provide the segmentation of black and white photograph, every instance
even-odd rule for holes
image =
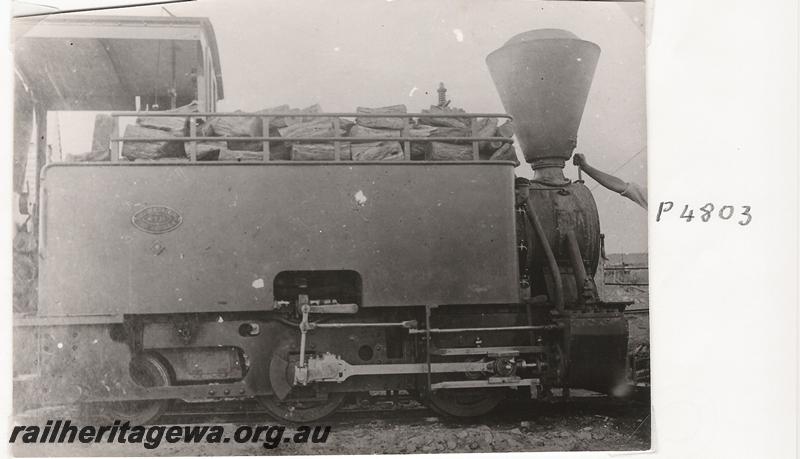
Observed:
[[[0,164],[0,321],[6,352],[0,362],[0,433],[6,436],[4,454],[11,457],[288,456],[424,455],[526,457],[793,458],[800,447],[800,354],[798,80],[800,5],[791,0],[762,3],[706,0],[12,0],[0,3],[0,99],[2,152]]]
[[[645,81],[646,13],[645,2],[509,1],[202,1],[15,17],[10,25],[13,60],[13,398],[9,446],[15,456],[327,455],[585,451],[646,451],[651,449],[647,124]],[[659,204],[659,216],[680,212]]]

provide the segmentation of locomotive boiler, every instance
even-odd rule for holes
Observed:
[[[568,180],[562,172],[576,145],[577,132],[600,51],[598,46],[561,30],[538,30],[516,35],[486,60],[525,157],[535,173],[531,181],[515,177],[512,162],[477,160],[477,143],[510,139],[474,136],[460,139],[475,144],[474,161],[412,161],[409,144],[444,139],[409,137],[407,120],[415,114],[317,114],[310,117],[348,116],[402,118],[404,125],[398,140],[407,154],[399,161],[349,161],[340,157],[341,137],[292,140],[332,143],[336,155],[329,161],[280,161],[242,162],[197,162],[193,150],[203,138],[194,132],[182,140],[192,152],[187,162],[127,162],[112,153],[112,161],[47,165],[43,173],[40,210],[39,305],[35,316],[19,319],[15,325],[16,358],[16,395],[43,404],[77,404],[130,422],[148,423],[167,410],[172,399],[190,402],[255,399],[277,419],[306,423],[333,413],[351,396],[378,391],[406,391],[442,414],[466,417],[485,415],[505,399],[547,397],[551,388],[583,388],[612,394],[626,383],[627,323],[622,314],[625,304],[601,302],[594,281],[601,249],[598,213],[592,195],[582,182]],[[266,134],[249,139],[269,145],[281,139]],[[213,114],[183,113],[190,121]],[[458,113],[471,121],[487,114]],[[263,118],[264,114],[235,114]]]

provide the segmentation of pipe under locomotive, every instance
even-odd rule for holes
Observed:
[[[584,388],[612,394],[626,383],[627,329],[623,304],[600,301],[594,281],[601,249],[598,213],[592,195],[582,182],[565,179],[562,169],[575,148],[577,132],[600,50],[596,45],[559,30],[539,30],[517,35],[486,59],[506,110],[515,120],[517,140],[534,171],[533,180],[515,179],[512,162],[411,162],[118,163],[56,164],[46,167],[41,190],[39,306],[37,317],[16,321],[16,372],[34,375],[15,381],[16,396],[46,404],[82,404],[117,418],[145,423],[165,412],[171,400],[198,401],[255,398],[278,419],[305,423],[333,413],[349,395],[374,391],[409,391],[438,412],[455,416],[476,416],[489,412],[507,397],[547,397],[551,388]],[[107,191],[90,200],[81,198],[100,188]],[[73,269],[79,259],[85,268]]]

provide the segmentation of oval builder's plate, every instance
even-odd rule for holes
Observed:
[[[171,208],[164,206],[149,206],[133,214],[132,223],[136,228],[142,231],[153,234],[162,234],[173,230],[179,226],[182,222],[182,217],[178,212]]]

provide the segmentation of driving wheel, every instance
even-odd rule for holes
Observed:
[[[137,400],[128,401],[93,403],[86,407],[89,415],[93,417],[98,416],[113,421],[118,420],[124,422],[128,422],[132,425],[144,425],[152,423],[164,413],[169,407],[172,400]],[[145,387],[161,387],[170,385],[170,377],[168,369],[157,357],[150,355],[142,355],[132,360],[129,366],[130,375],[132,380],[139,385]]]
[[[295,363],[289,356],[288,347],[283,347],[274,353],[269,364],[269,373],[270,385],[273,389],[274,395],[261,396],[257,398],[262,407],[273,417],[281,421],[295,423],[304,423],[316,421],[332,414],[344,403],[345,393],[319,391],[317,386],[313,385],[305,387],[294,385],[294,369]]]

